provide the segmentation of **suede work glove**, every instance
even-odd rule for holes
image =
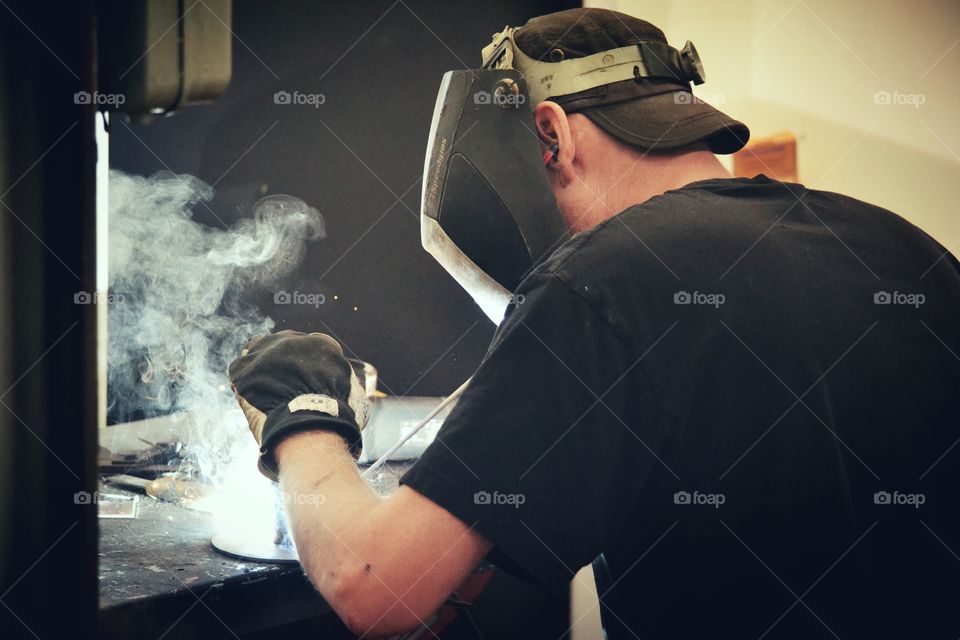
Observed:
[[[236,396],[260,449],[259,470],[271,480],[277,480],[278,468],[274,453],[277,444],[287,436],[307,430],[321,430],[335,432],[344,438],[355,458],[359,456],[361,445],[361,432],[367,421],[369,405],[364,389],[338,343],[326,334],[283,331],[254,338],[247,342],[240,357],[229,365],[229,376]]]

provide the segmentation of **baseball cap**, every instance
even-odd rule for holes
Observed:
[[[630,145],[655,152],[680,148],[698,141],[704,141],[713,153],[728,154],[741,149],[749,139],[749,127],[694,96],[689,83],[671,79],[638,78],[601,86],[579,94],[549,97],[561,105],[567,113],[581,113],[608,134]],[[645,42],[668,43],[662,30],[649,22],[608,9],[578,8],[532,18],[514,34],[515,43],[527,56],[546,62],[557,62]]]

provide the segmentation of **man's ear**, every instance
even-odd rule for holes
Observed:
[[[549,148],[557,144],[557,152],[552,160],[548,161],[547,166],[548,171],[553,173],[560,182],[560,186],[565,186],[575,179],[573,165],[576,154],[575,144],[566,113],[558,104],[550,101],[542,101],[534,109],[534,118],[538,136],[545,147]]]

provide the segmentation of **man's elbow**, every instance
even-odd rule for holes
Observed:
[[[361,571],[342,574],[330,584],[324,596],[330,605],[353,634],[366,638],[376,638],[408,632],[427,622],[432,612],[418,612],[412,603],[404,601],[403,595],[395,594],[365,566]]]

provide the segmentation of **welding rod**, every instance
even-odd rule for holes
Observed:
[[[387,451],[382,455],[360,475],[364,478],[369,478],[393,455],[410,439],[417,433],[437,415],[461,395],[466,389],[472,378],[471,376],[445,398],[422,420]]]

